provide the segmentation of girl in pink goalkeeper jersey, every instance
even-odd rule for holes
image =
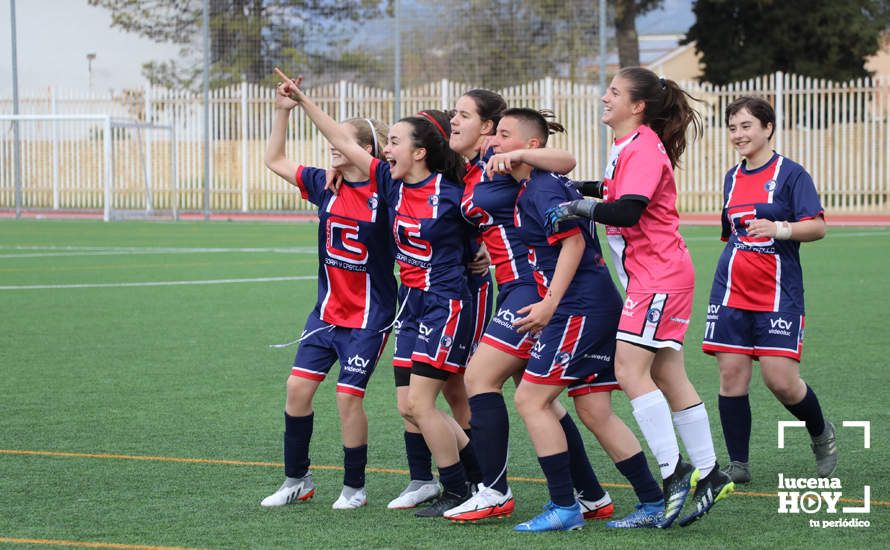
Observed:
[[[731,480],[717,467],[707,412],[685,372],[682,345],[691,314],[694,286],[694,271],[690,255],[678,230],[679,218],[675,203],[677,194],[673,171],[686,145],[686,132],[691,123],[697,135],[701,130],[700,118],[690,106],[689,97],[674,81],[663,79],[645,68],[623,68],[614,78],[602,98],[604,106],[602,121],[613,129],[615,137],[603,180],[586,186],[585,194],[603,198],[602,202],[581,199],[552,208],[548,214],[551,224],[582,216],[604,224],[618,274],[627,294],[617,333],[616,378],[631,400],[636,420],[658,462],[664,480],[665,516],[658,526],[668,528],[680,514],[691,486],[695,486],[694,509],[679,521],[682,527],[705,515],[712,505],[734,489]],[[685,444],[692,466],[681,459],[674,426]]]

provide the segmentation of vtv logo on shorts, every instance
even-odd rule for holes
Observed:
[[[352,372],[365,375],[370,364],[370,360],[361,356],[356,354],[356,355],[349,357],[347,361],[347,365],[342,368],[348,372]]]
[[[358,355],[354,355],[348,359],[347,364],[353,366],[357,366],[364,369],[370,364],[370,360],[362,357]]]
[[[777,512],[781,514],[814,514],[822,511],[829,514],[837,514],[840,501],[843,495],[841,479],[835,477],[829,478],[804,478],[786,477],[783,473],[778,473],[777,495],[779,499]],[[863,506],[840,506],[840,512],[846,514],[865,514],[870,512],[870,485],[864,485],[863,490]],[[843,421],[842,426],[846,428],[861,428],[863,432],[863,449],[870,449],[870,421]],[[805,421],[778,421],[778,449],[784,449],[784,436],[786,428],[805,428]],[[832,525],[837,522],[810,520],[811,527],[832,527],[848,525]],[[847,523],[854,523],[858,526],[868,527],[870,522],[857,520],[853,522],[843,520]]]
[[[498,310],[497,317],[502,319],[508,322],[512,325],[516,321],[517,317],[515,315],[511,310],[502,308]]]
[[[770,319],[770,323],[771,327],[768,332],[771,334],[781,335],[782,336],[790,336],[793,325],[793,321],[786,320],[780,317],[774,319]]]

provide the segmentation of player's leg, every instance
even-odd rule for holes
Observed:
[[[543,513],[514,527],[518,531],[538,531],[578,529],[583,526],[584,519],[574,494],[567,440],[551,404],[564,389],[562,385],[538,384],[526,380],[517,387],[514,403],[527,428],[540,464],[547,480],[550,501],[546,505]]]
[[[819,400],[813,390],[800,378],[798,361],[787,357],[771,356],[760,356],[760,363],[764,382],[770,390],[792,415],[799,420],[804,421],[812,441],[811,446],[816,457],[817,473],[820,477],[829,477],[835,470],[838,459],[834,424],[825,419]]]
[[[558,420],[566,438],[570,460],[570,470],[574,489],[585,519],[606,519],[610,517],[614,508],[610,496],[602,487],[596,475],[588,457],[583,439],[571,415],[558,399],[554,399],[550,406]]]
[[[749,462],[749,443],[751,431],[751,412],[748,394],[752,372],[752,361],[755,355],[754,348],[757,338],[754,328],[755,313],[715,303],[710,303],[708,309],[702,348],[705,353],[716,356],[720,375],[720,389],[718,397],[718,406],[725,442],[729,455],[729,462],[723,470],[736,483],[748,483],[751,478]]]
[[[472,438],[471,443],[481,471],[483,487],[469,499],[444,513],[445,517],[455,521],[476,521],[491,517],[501,517],[510,515],[516,505],[507,482],[507,471],[509,422],[507,410],[502,393],[502,385],[514,372],[521,372],[527,360],[509,354],[482,341],[478,346],[470,361],[463,378],[470,397],[469,404],[471,412]]]
[[[470,490],[465,469],[460,460],[458,445],[459,435],[466,436],[454,420],[436,407],[436,399],[450,374],[425,363],[414,363],[409,388],[408,419],[418,426],[438,468],[440,480],[443,486],[443,494],[428,507],[420,510],[415,514],[419,517],[441,517],[445,511],[468,499]]]
[[[277,491],[261,501],[263,507],[274,507],[308,500],[314,496],[315,491],[309,467],[310,463],[309,446],[313,431],[314,417],[312,402],[315,393],[336,359],[336,352],[331,339],[335,328],[323,322],[314,315],[310,315],[306,322],[304,334],[297,351],[291,371],[286,383],[285,426],[283,441],[285,472],[285,480]]]
[[[718,405],[722,429],[730,461],[723,471],[736,483],[748,483],[752,479],[749,460],[749,450],[752,422],[752,418],[749,399],[749,388],[753,369],[752,358],[749,354],[720,352],[715,354],[718,364],[720,376],[720,388],[718,398]]]
[[[469,482],[475,486],[482,482],[483,478],[480,466],[471,437],[470,420],[470,408],[468,402],[467,389],[464,382],[464,373],[455,373],[446,382],[443,388],[442,393],[451,410],[452,416],[462,433],[457,435],[460,460],[464,466]]]
[[[395,374],[397,406],[399,413],[403,417],[404,431],[404,439],[410,478],[409,483],[399,496],[389,502],[387,507],[391,509],[400,509],[413,508],[421,504],[432,500],[439,496],[441,491],[438,481],[432,475],[432,456],[418,427],[405,419],[409,412],[409,398],[410,368],[394,367]]]
[[[583,423],[595,436],[600,444],[615,464],[621,474],[631,483],[639,503],[631,514],[624,518],[609,522],[607,526],[617,528],[653,527],[663,520],[664,504],[662,491],[651,472],[638,440],[631,430],[612,410],[611,391],[607,389],[578,395],[574,397],[575,407]]]
[[[365,470],[367,465],[368,445],[368,422],[363,402],[368,383],[383,352],[389,334],[374,330],[352,329],[339,329],[334,342],[340,362],[340,369],[337,387],[337,406],[340,419],[344,458],[344,469],[343,488],[340,495],[332,505],[333,509],[353,509],[366,505],[368,500],[365,489]]]
[[[261,505],[265,507],[276,507],[308,500],[313,497],[315,492],[309,468],[310,463],[309,448],[313,430],[314,418],[312,399],[321,381],[293,375],[287,379],[287,395],[285,412],[284,450],[285,480],[277,491],[262,500]]]

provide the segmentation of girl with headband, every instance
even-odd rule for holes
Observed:
[[[319,262],[317,303],[307,319],[286,387],[284,446],[285,480],[280,488],[260,502],[263,507],[276,507],[308,500],[314,496],[315,490],[310,470],[309,447],[314,424],[313,396],[336,360],[341,366],[336,389],[344,456],[344,485],[339,497],[333,504],[334,509],[358,508],[368,503],[365,487],[368,442],[368,423],[363,403],[366,387],[384,348],[395,311],[396,285],[393,275],[394,254],[389,226],[389,210],[382,197],[377,182],[369,178],[336,147],[331,147],[331,165],[345,177],[338,196],[325,189],[325,170],[301,165],[285,157],[284,146],[289,116],[296,104],[280,86],[276,93],[272,129],[265,156],[266,166],[300,191],[302,197],[319,208],[318,247]],[[373,119],[353,118],[337,126],[354,146],[380,160],[386,141],[386,127]]]
[[[450,125],[447,115],[440,111],[428,111],[401,119],[391,127],[384,153],[385,161],[375,158],[351,140],[341,127],[304,94],[295,80],[283,84],[284,91],[297,101],[316,126],[338,150],[378,185],[385,200],[394,209],[392,230],[396,243],[396,260],[400,269],[399,309],[395,322],[397,332],[394,361],[399,411],[407,423],[420,431],[436,462],[443,491],[429,506],[415,512],[418,517],[438,517],[470,496],[471,488],[463,462],[474,463],[468,437],[455,420],[436,408],[436,398],[453,375],[462,372],[472,347],[473,313],[467,287],[468,240],[475,229],[464,221],[460,213],[461,183],[464,170],[463,160],[448,147]]]

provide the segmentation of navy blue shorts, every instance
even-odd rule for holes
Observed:
[[[615,377],[614,360],[616,345],[616,335],[620,313],[617,309],[612,316],[555,315],[541,333],[537,342],[533,345],[523,379],[529,383],[568,386],[571,397],[590,393],[621,389]]]
[[[364,397],[368,382],[384,349],[389,333],[371,329],[364,329],[339,327],[324,323],[313,310],[307,319],[291,371],[291,375],[318,381],[323,381],[335,361],[340,360],[340,369],[336,391]]]
[[[402,286],[399,290],[400,309],[398,318],[394,324],[396,337],[393,365],[397,368],[411,368],[414,361],[427,364],[450,373],[462,373],[466,366],[472,347],[474,309],[470,300],[451,299],[418,289]]]
[[[499,292],[497,301],[496,314],[491,320],[482,338],[482,342],[508,354],[523,359],[528,359],[536,338],[528,332],[520,334],[512,324],[517,319],[524,316],[517,312],[522,308],[541,300],[536,284],[511,284]]]
[[[804,335],[805,316],[799,313],[783,312],[765,312],[744,310],[718,304],[709,304],[702,348],[704,352],[712,355],[716,353],[734,353],[748,355],[756,359],[762,356],[778,356],[787,357],[799,362],[801,358]]]

